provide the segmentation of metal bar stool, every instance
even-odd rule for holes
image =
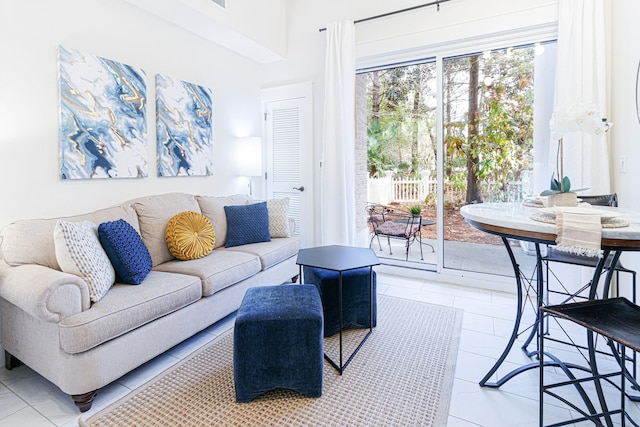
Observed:
[[[593,298],[587,296],[591,290],[598,289],[598,283],[588,282],[578,289],[570,291],[563,283],[551,267],[553,263],[595,268],[599,262],[598,258],[558,251],[552,246],[547,246],[546,254],[541,258],[546,268],[546,305],[556,305],[576,302]],[[610,253],[606,258],[602,273],[608,277],[604,284],[601,298],[616,297],[620,296],[620,273],[631,274],[631,287],[630,292],[633,304],[637,303],[636,298],[637,290],[636,279],[636,271],[624,267],[614,253]],[[580,196],[580,200],[594,206],[601,206],[618,207],[618,198],[617,193],[600,195]],[[638,386],[636,382],[637,368],[637,355],[635,351],[626,357],[632,362],[630,371],[633,377],[634,386]],[[609,294],[611,271],[615,272],[615,288],[613,294]],[[551,296],[558,296],[555,301],[550,301]],[[555,288],[551,284],[560,286]],[[563,298],[559,302],[558,298]]]
[[[546,425],[550,427],[567,425],[589,420],[598,426],[613,426],[613,417],[619,414],[621,426],[631,425],[638,426],[637,422],[630,417],[625,408],[625,399],[626,375],[624,363],[620,364],[620,369],[613,372],[600,373],[597,365],[594,334],[599,334],[608,340],[611,347],[615,343],[620,344],[620,354],[622,361],[626,360],[626,349],[640,352],[640,307],[621,297],[543,307],[539,309],[551,317],[562,318],[587,328],[589,376],[577,378],[569,368],[563,368],[562,362],[550,353],[544,351],[545,336],[542,321],[539,325],[540,364],[539,415],[539,425],[544,427],[544,395],[551,395],[582,415],[578,418],[562,421]],[[567,376],[568,380],[552,384],[545,384],[544,379],[544,357],[548,357],[556,361]],[[610,409],[603,391],[604,381],[620,390],[620,404],[618,409]],[[574,386],[584,403],[584,407],[579,406],[561,394],[560,387]],[[591,381],[594,386],[597,399],[594,403],[584,386]]]

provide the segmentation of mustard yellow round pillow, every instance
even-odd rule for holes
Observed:
[[[181,260],[189,260],[201,258],[207,255],[213,250],[215,242],[215,232],[211,223],[208,218],[201,214],[193,211],[184,211],[174,216],[167,225],[165,234],[166,242],[171,253],[177,258]]]

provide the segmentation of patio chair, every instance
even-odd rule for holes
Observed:
[[[405,260],[408,260],[410,247],[415,240],[418,239],[421,253],[421,260],[424,260],[421,237],[420,233],[423,221],[421,217],[412,215],[409,213],[393,207],[376,204],[368,204],[367,211],[369,215],[368,221],[372,226],[372,235],[369,246],[370,248],[374,238],[378,240],[380,251],[382,251],[380,236],[386,237],[389,248],[389,254],[392,255],[391,238],[405,240]]]

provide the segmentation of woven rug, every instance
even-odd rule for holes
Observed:
[[[462,310],[390,297],[378,296],[378,325],[341,376],[325,361],[323,392],[321,398],[307,398],[293,391],[278,389],[262,395],[248,403],[235,403],[233,378],[233,331],[228,331],[182,361],[123,398],[80,423],[84,427],[119,426],[378,426],[446,426],[463,314]],[[346,347],[362,339],[363,329],[352,329],[342,335]],[[337,357],[335,338],[325,339],[325,350],[335,361]]]

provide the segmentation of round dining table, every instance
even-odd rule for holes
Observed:
[[[497,388],[515,376],[530,369],[539,368],[539,364],[535,362],[518,367],[494,382],[489,381],[507,357],[520,334],[522,317],[525,307],[523,294],[534,288],[536,301],[534,305],[536,319],[534,325],[524,329],[529,335],[521,349],[530,357],[538,355],[538,349],[529,352],[528,347],[534,338],[538,338],[543,320],[539,309],[544,303],[544,282],[542,252],[539,245],[556,245],[557,225],[549,221],[543,222],[539,220],[541,212],[549,212],[551,208],[528,207],[518,201],[505,203],[486,203],[470,204],[462,207],[460,212],[468,223],[479,230],[501,237],[514,270],[518,306],[512,334],[500,357],[479,383],[481,386]],[[605,284],[610,283],[614,269],[622,252],[629,251],[640,251],[640,210],[600,206],[586,206],[585,209],[591,209],[595,212],[601,212],[605,217],[614,218],[619,225],[611,228],[603,227],[601,241],[602,254],[594,270],[589,299],[597,298],[596,289],[601,277],[607,259],[611,254],[612,260],[605,277]],[[535,245],[536,261],[536,279],[534,286],[525,286],[525,275],[521,272],[508,239],[531,242]]]

